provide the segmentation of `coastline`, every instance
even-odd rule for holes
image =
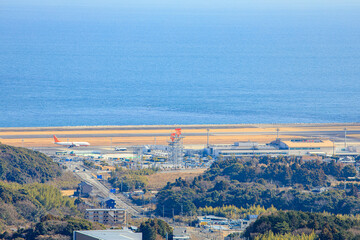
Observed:
[[[183,124],[161,125],[109,125],[79,126],[57,126],[35,127],[0,127],[0,131],[24,131],[22,130],[30,131],[53,130],[60,130],[67,129],[65,130],[74,129],[89,130],[102,129],[110,129],[108,130],[117,129],[122,130],[137,129],[163,129],[176,128],[178,127],[186,129],[187,128],[195,129],[212,128],[235,128],[258,127],[294,127],[301,126],[306,127],[329,126],[335,127],[336,126],[360,126],[360,122],[351,122],[347,123],[265,123],[257,123],[249,124],[245,123],[241,124]]]

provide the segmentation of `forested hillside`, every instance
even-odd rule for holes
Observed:
[[[60,169],[58,165],[52,161],[53,160],[42,153],[23,148],[8,146],[9,145],[0,144],[0,179],[5,181],[21,183],[45,182],[54,178],[61,175]]]
[[[8,240],[14,239],[21,240],[37,240],[41,239],[56,240],[71,240],[73,235],[73,231],[78,230],[88,230],[105,229],[105,227],[101,224],[90,222],[86,220],[74,217],[68,217],[70,216],[62,217],[58,217],[48,214],[41,218],[40,221],[35,224],[29,228],[25,229],[21,229],[18,231],[13,233],[5,232],[0,234],[0,238]]]
[[[60,167],[44,154],[23,148],[18,148],[0,144],[0,176],[2,181],[0,181],[0,229],[0,239],[43,239],[70,239],[74,229],[89,229],[100,228],[83,219],[76,218],[80,213],[74,203],[74,199],[62,196],[58,187],[71,184],[69,181],[75,180],[68,177],[63,179]],[[9,229],[19,229],[11,235]],[[63,185],[64,180],[67,180]]]
[[[354,165],[346,165],[335,163],[335,161],[328,162],[316,161],[302,161],[301,157],[265,157],[246,159],[237,159],[215,162],[211,167],[204,175],[204,179],[212,180],[219,176],[224,176],[231,180],[235,180],[239,182],[256,182],[263,181],[272,182],[280,186],[290,186],[298,184],[305,188],[309,188],[319,186],[328,186],[330,179],[345,179],[348,177],[353,177],[357,174]]]
[[[55,187],[37,183],[20,185],[16,183],[10,183],[0,182],[0,230],[4,230],[8,226],[23,226],[30,222],[38,222],[40,218],[49,212],[58,215],[76,214],[76,209],[74,205],[74,200],[66,197],[61,196],[60,190]]]
[[[359,239],[360,235],[360,218],[352,216],[337,216],[325,213],[315,213],[291,211],[283,212],[285,211],[279,211],[268,215],[262,216],[247,228],[244,234],[245,237],[249,239],[275,239],[274,235],[278,237],[277,239],[286,239],[284,238],[279,238],[284,235],[293,236],[305,234],[311,236],[316,235],[316,238],[311,238],[314,239],[326,240],[335,239]],[[290,240],[291,238],[285,238]]]
[[[157,214],[162,215],[164,210],[165,215],[171,217],[173,208],[176,216],[183,208],[183,214],[190,214],[201,208],[208,206],[214,207],[233,206],[240,208],[249,208],[255,204],[268,208],[274,206],[276,209],[310,211],[320,212],[325,211],[337,214],[360,214],[359,185],[351,185],[347,190],[339,189],[333,189],[320,193],[315,193],[305,190],[315,186],[329,186],[331,179],[342,178],[352,175],[352,166],[346,166],[333,162],[329,163],[315,162],[303,162],[298,158],[265,158],[239,159],[215,162],[208,171],[191,181],[180,179],[173,183],[169,183],[157,194]]]

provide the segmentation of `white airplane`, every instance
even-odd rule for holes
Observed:
[[[56,136],[54,135],[53,134],[54,139],[54,143],[58,145],[67,146],[69,147],[67,148],[76,147],[84,146],[88,146],[91,145],[87,142],[60,142]]]
[[[127,148],[121,147],[115,147],[115,151],[127,151]]]

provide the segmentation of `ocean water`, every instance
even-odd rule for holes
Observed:
[[[154,6],[148,3],[140,6],[124,2],[101,5],[98,1],[74,5],[67,1],[52,4],[39,1],[31,4],[26,2],[5,0],[0,3],[0,127],[91,125],[189,124],[270,123],[360,122],[360,8],[357,4],[320,6],[313,7],[309,3],[305,8],[297,5],[280,8],[272,8],[238,5],[221,9],[220,0],[217,5],[192,5],[188,2],[186,6],[158,4]]]

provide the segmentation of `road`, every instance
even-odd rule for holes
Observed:
[[[101,196],[105,198],[108,197],[113,198],[116,202],[116,207],[125,209],[128,213],[134,216],[140,216],[141,210],[141,209],[136,206],[134,206],[131,204],[126,202],[126,197],[122,195],[118,196],[112,193],[110,193],[110,190],[99,181],[95,178],[93,177],[92,172],[88,170],[84,171],[78,171],[77,172],[76,167],[80,169],[84,169],[84,167],[80,165],[80,162],[72,162],[67,165],[71,171],[75,171],[74,173],[80,178],[84,181],[92,185],[95,192],[98,192]]]

